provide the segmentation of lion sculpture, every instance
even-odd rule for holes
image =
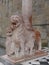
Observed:
[[[26,55],[31,55],[35,52],[32,51],[37,48],[34,46],[36,44],[34,44],[36,39],[37,43],[39,40],[38,41],[37,38],[38,37],[38,39],[40,39],[40,36],[39,36],[35,36],[37,35],[35,31],[29,30],[30,29],[27,30],[24,22],[22,18],[22,16],[18,15],[13,15],[13,17],[12,15],[10,19],[11,23],[10,26],[7,31],[7,35],[6,44],[6,51],[8,56],[15,55],[17,59],[18,58],[22,57]],[[37,47],[40,45],[38,43]]]

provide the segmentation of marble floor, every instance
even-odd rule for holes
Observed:
[[[41,57],[40,57],[33,60],[26,61],[21,64],[24,65],[49,65],[49,55]]]

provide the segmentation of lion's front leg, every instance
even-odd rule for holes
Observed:
[[[25,41],[21,40],[20,47],[21,47],[20,56],[24,56],[24,42]]]
[[[19,47],[15,47],[15,54],[16,58],[17,58],[21,57],[19,55]]]
[[[27,44],[25,44],[25,55],[28,55],[30,52],[30,50]]]
[[[21,57],[20,56],[20,51],[19,53],[20,47],[20,43],[17,39],[15,42],[14,40],[14,47],[16,59],[17,58]]]

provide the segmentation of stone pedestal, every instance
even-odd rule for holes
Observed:
[[[48,53],[43,51],[36,51],[34,54],[30,55],[26,55],[25,57],[17,59],[14,60],[9,57],[6,55],[5,55],[1,57],[0,58],[0,62],[1,62],[6,65],[21,65],[22,62],[27,61],[32,59],[33,60],[36,58],[48,55]]]

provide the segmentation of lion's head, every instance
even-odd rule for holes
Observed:
[[[11,28],[14,29],[19,26],[22,22],[22,20],[21,16],[17,15],[13,15],[10,17],[11,25],[12,25]]]

